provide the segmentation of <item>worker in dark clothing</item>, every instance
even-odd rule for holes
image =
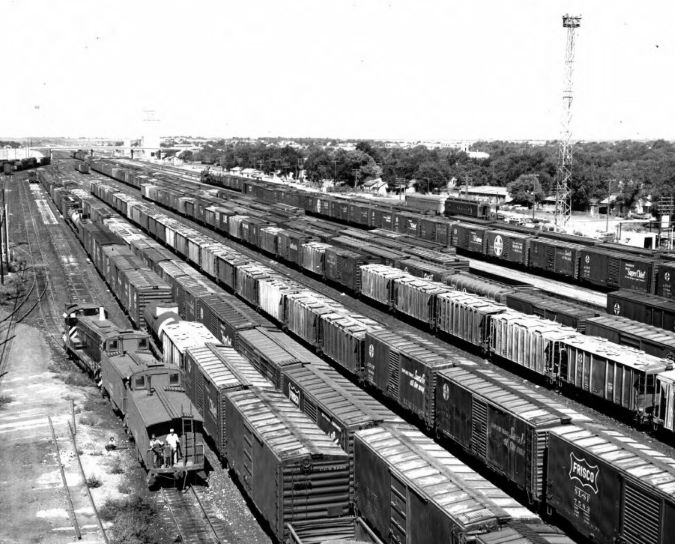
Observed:
[[[163,445],[162,441],[156,438],[155,434],[153,434],[149,443],[151,451],[153,452],[153,468],[160,468],[163,463]]]

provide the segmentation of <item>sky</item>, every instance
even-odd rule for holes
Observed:
[[[576,38],[572,132],[574,140],[675,138],[675,33],[672,29],[675,7],[673,0],[464,0],[196,0],[179,2],[171,0],[0,0],[0,65],[0,137],[67,136],[140,137],[148,110],[155,112],[157,130],[163,135],[264,137],[269,136],[389,139],[394,140],[556,139],[560,137],[566,32],[562,27],[563,13],[583,16]]]

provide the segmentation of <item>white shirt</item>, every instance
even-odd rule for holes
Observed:
[[[179,441],[179,437],[174,433],[170,433],[166,438],[166,442],[170,445],[172,449],[176,449]]]

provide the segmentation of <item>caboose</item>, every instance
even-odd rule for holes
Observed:
[[[183,372],[175,366],[168,366],[155,358],[149,350],[149,337],[147,333],[131,330],[123,330],[107,319],[105,308],[91,304],[69,304],[64,315],[65,324],[64,344],[68,354],[93,375],[104,394],[109,397],[114,408],[123,415],[125,428],[134,441],[139,459],[148,470],[148,484],[153,487],[161,477],[184,481],[196,473],[204,473],[203,421],[183,388]],[[149,445],[153,435],[166,446],[166,438],[172,428],[179,436],[179,446],[175,455],[170,451],[153,451]]]

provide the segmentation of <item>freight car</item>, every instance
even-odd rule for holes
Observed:
[[[625,416],[641,423],[649,421],[655,404],[655,375],[668,369],[667,361],[619,347],[608,350],[606,346],[588,341],[572,329],[534,317],[527,317],[480,298],[455,291],[442,284],[416,278],[397,269],[371,264],[361,266],[361,295],[392,308],[398,312],[441,332],[464,341],[503,361],[529,371],[552,383],[601,405],[618,407]],[[333,316],[351,314],[341,304],[300,290],[289,283],[286,290],[277,281],[274,310],[269,316],[317,349],[324,349],[323,340],[335,332],[344,344],[354,346],[356,358],[332,357],[335,362],[362,379],[365,374],[365,361],[357,354],[365,352],[365,335],[378,325],[359,318],[350,327],[340,329],[340,323]],[[225,285],[255,307],[261,307],[260,286],[269,285],[267,278],[277,275],[261,265],[251,265],[247,259],[244,264],[231,266],[234,279]],[[151,213],[155,221],[182,233],[181,237],[212,248],[218,243],[185,227],[172,227],[173,221]],[[100,184],[91,188],[124,213],[125,208],[118,203],[114,193]],[[429,410],[424,408],[416,414],[429,425]],[[202,266],[197,251],[187,257],[198,267]],[[572,357],[588,357],[589,363],[580,367]],[[167,236],[165,241],[180,253],[180,247]],[[600,372],[602,364],[609,365],[607,373]],[[133,209],[137,204],[129,200],[127,205]]]
[[[183,484],[190,478],[204,471],[204,455],[202,439],[202,420],[182,388],[182,376],[180,372],[157,361],[148,350],[149,340],[146,334],[135,331],[121,330],[114,324],[102,317],[102,309],[97,309],[97,315],[92,315],[93,306],[70,304],[64,316],[64,346],[67,353],[96,376],[101,389],[124,418],[125,429],[133,439],[138,458],[146,468],[148,485],[152,487],[162,479],[182,480]],[[149,446],[152,434],[164,441],[172,428],[180,432],[180,460],[168,451],[166,457],[160,460]]]
[[[667,298],[651,295],[645,295],[625,290],[620,290],[607,294],[607,312],[611,314],[626,317],[633,320],[655,326],[670,331],[675,331],[675,301]]]
[[[398,369],[396,374],[397,378],[411,376],[418,376],[420,375],[419,371],[413,371],[401,372],[402,369],[410,369],[415,367],[405,366],[404,364],[406,353],[405,346],[401,347],[400,335],[392,333],[389,333],[392,338],[383,338],[383,343],[380,345],[388,345],[388,352],[396,351],[396,356],[392,360],[392,354],[384,355],[387,361],[399,360],[398,366],[394,367]],[[439,346],[433,343],[426,344],[408,340],[411,347],[415,352],[414,357],[419,358],[431,357],[435,354],[440,357],[445,356],[441,354],[442,350]],[[375,365],[365,363],[366,374],[375,377],[382,371],[376,371]],[[428,389],[435,395],[442,394],[443,388],[440,389],[441,394],[433,379],[427,379],[421,381],[435,384]],[[561,509],[559,513],[572,524],[576,524],[577,522],[573,516]],[[549,464],[548,469],[548,474],[555,470],[561,471],[560,467],[556,467]],[[504,530],[499,534],[508,535],[512,535],[511,527],[508,527],[508,531]],[[373,334],[384,335],[386,331],[380,331],[374,330]],[[375,351],[375,347],[371,350],[369,346],[365,352],[369,354]],[[651,490],[654,486],[654,485],[650,483],[643,484]],[[429,503],[429,508],[434,508],[436,503]],[[451,355],[445,354],[446,359],[454,357]],[[428,354],[427,356],[420,355],[426,350]],[[418,381],[413,379],[410,383],[412,385]],[[659,531],[662,530],[661,523],[657,528]],[[431,515],[431,510],[426,513],[423,515]],[[630,381],[630,377],[620,381]],[[357,463],[355,470],[359,471],[359,467]],[[466,365],[467,370],[471,368],[471,365]],[[462,363],[455,356],[455,361]],[[569,471],[566,468],[562,470],[566,473]],[[369,431],[357,431],[360,433],[364,433]],[[583,428],[583,422],[578,425]],[[549,450],[548,455],[549,460],[551,453]],[[241,336],[247,332],[245,331],[239,335]],[[543,529],[545,534],[548,529]],[[433,374],[429,374],[430,378],[434,375]],[[373,429],[377,429],[381,427],[376,427]],[[507,529],[505,526],[501,529]],[[504,404],[505,408],[508,404]],[[357,455],[354,459],[358,459]],[[454,519],[451,523],[455,523]],[[365,337],[368,338],[368,333]],[[585,447],[592,447],[590,446],[582,446]]]

